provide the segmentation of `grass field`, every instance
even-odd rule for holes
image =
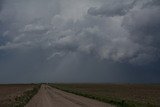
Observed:
[[[36,94],[40,86],[41,85],[29,84],[7,84],[5,85],[0,85],[0,107],[24,107],[24,106],[32,97],[32,96]]]
[[[72,93],[79,95],[80,95],[98,100],[109,103],[119,106],[126,107],[160,107],[160,85],[158,84],[150,84],[146,85],[138,84],[49,84],[52,86],[59,89]]]

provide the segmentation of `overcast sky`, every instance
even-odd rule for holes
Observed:
[[[96,82],[137,83],[155,83],[160,82],[160,0],[0,0],[0,83],[13,83],[36,82]]]

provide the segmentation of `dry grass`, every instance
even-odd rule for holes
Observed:
[[[160,105],[160,85],[152,84],[148,85],[132,84],[52,84],[52,86],[53,86],[60,89],[80,95],[96,99],[102,101],[114,104],[121,106],[145,107],[159,107]]]
[[[21,101],[19,100],[23,100],[19,98],[25,98],[21,96],[25,96],[23,95],[27,93],[25,92],[30,92],[38,85],[30,84],[7,84],[5,85],[0,85],[0,107],[10,107],[14,105],[15,105],[15,102],[16,104],[18,100]]]

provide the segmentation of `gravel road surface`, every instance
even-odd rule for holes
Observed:
[[[26,106],[27,107],[113,107],[115,106],[105,103],[101,102],[91,99],[80,96],[73,94],[62,91],[51,87],[47,85],[42,85],[39,91],[29,102]]]

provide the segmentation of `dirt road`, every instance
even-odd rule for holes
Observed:
[[[39,91],[29,102],[26,106],[27,107],[113,107],[112,105],[101,102],[87,98],[80,96],[79,96],[69,93],[53,88],[47,85],[42,85]]]

